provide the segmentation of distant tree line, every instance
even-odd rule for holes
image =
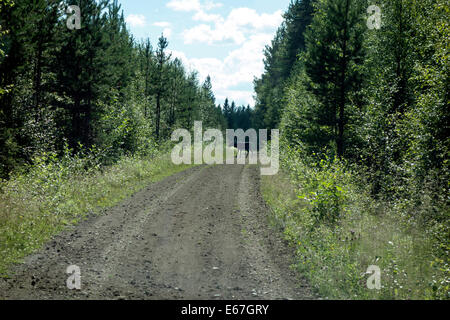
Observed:
[[[216,106],[210,78],[200,84],[197,72],[187,72],[179,59],[173,59],[167,51],[168,41],[162,35],[154,48],[149,39],[137,42],[127,29],[122,9],[116,0],[22,0],[18,1],[0,0],[0,177],[5,177],[16,167],[31,160],[34,155],[48,151],[62,151],[66,145],[75,152],[95,146],[106,152],[108,161],[113,161],[122,155],[145,151],[150,144],[155,145],[167,139],[175,127],[191,128],[195,119],[203,121],[205,127],[225,128],[225,121],[220,107]],[[67,18],[66,10],[69,5],[79,5],[81,12],[81,30],[69,30],[66,24]]]
[[[228,97],[226,98],[224,104],[222,108],[223,113],[226,123],[226,127],[229,129],[235,129],[233,130],[240,129],[247,130],[252,128],[252,123],[253,109],[250,108],[250,105],[237,107],[233,100],[230,105]]]

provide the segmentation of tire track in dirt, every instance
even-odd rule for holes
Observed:
[[[0,280],[0,298],[7,299],[238,299],[315,299],[305,282],[288,267],[293,262],[292,252],[281,239],[281,235],[269,227],[267,208],[259,193],[260,176],[258,166],[228,165],[194,167],[151,185],[115,207],[107,210],[101,216],[93,216],[57,236],[38,252],[28,257],[23,264],[15,266],[11,278]],[[81,267],[82,290],[70,290],[65,287],[68,275],[64,272],[69,264]]]

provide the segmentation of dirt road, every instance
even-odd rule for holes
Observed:
[[[0,299],[309,299],[314,298],[307,286],[289,267],[292,262],[292,251],[282,242],[279,234],[270,227],[267,218],[267,210],[259,193],[259,168],[252,166],[231,165],[194,167],[150,186],[101,215],[92,217],[57,236],[40,251],[28,257],[24,264],[16,266],[10,279],[0,279]],[[69,290],[66,285],[67,277],[66,270],[69,265],[78,265],[81,271],[81,290]]]

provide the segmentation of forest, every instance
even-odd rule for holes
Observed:
[[[75,2],[67,0],[0,0],[0,275],[5,275],[9,266],[40,247],[53,235],[68,225],[76,224],[88,214],[113,206],[149,184],[186,169],[188,166],[175,166],[168,155],[171,133],[178,128],[192,128],[195,121],[202,121],[205,127],[225,129],[227,124],[221,108],[216,103],[209,76],[201,83],[197,72],[189,69],[178,59],[172,57],[167,39],[162,34],[154,45],[149,39],[137,40],[129,33],[121,6],[117,0],[89,0],[77,1],[81,14],[81,29],[69,25],[71,13],[66,10]]]
[[[64,225],[75,223],[81,214],[114,204],[142,187],[154,173],[163,176],[184,169],[171,166],[164,157],[167,152],[171,133],[178,128],[192,128],[194,121],[203,121],[203,128],[234,129],[281,129],[280,151],[282,174],[262,178],[261,191],[273,214],[273,221],[296,251],[296,269],[305,276],[317,292],[324,297],[350,299],[450,299],[449,138],[449,76],[450,0],[292,0],[272,41],[264,50],[264,73],[254,80],[255,106],[237,106],[230,97],[221,106],[216,103],[210,76],[202,83],[197,72],[188,70],[180,60],[171,56],[167,39],[162,34],[156,44],[134,38],[127,28],[120,4],[115,0],[79,0],[83,18],[83,32],[67,29],[65,11],[71,0],[0,0],[0,180],[0,257],[0,274],[10,264],[36,249]],[[380,266],[383,286],[377,290],[366,290],[364,276],[369,265]],[[40,217],[36,226],[36,216],[23,217],[22,212],[28,207]],[[79,180],[82,189],[70,183]]]
[[[45,152],[54,152],[61,156],[67,146],[73,153],[94,148],[102,151],[102,163],[113,163],[123,155],[139,153],[143,154],[167,140],[175,127],[191,128],[194,120],[202,120],[205,126],[221,128],[226,126],[221,110],[215,103],[211,82],[209,78],[200,84],[196,71],[187,71],[179,59],[173,59],[167,50],[169,44],[166,38],[160,37],[157,44],[151,45],[150,40],[138,41],[128,32],[120,4],[116,1],[81,1],[83,32],[68,29],[66,25],[67,16],[65,10],[73,1],[46,0],[38,1],[31,0],[11,2],[2,0],[0,18],[2,29],[0,72],[0,124],[0,139],[2,147],[0,153],[0,175],[5,178],[13,169],[32,162],[32,158]]]
[[[300,262],[299,267],[320,290],[328,295],[350,298],[368,296],[355,288],[361,280],[351,275],[355,267],[364,274],[364,264],[382,265],[384,270],[392,270],[383,278],[390,283],[376,297],[393,298],[449,298],[449,258],[450,240],[449,217],[449,110],[449,72],[450,8],[448,0],[425,0],[421,1],[399,0],[297,0],[292,2],[272,42],[265,50],[265,73],[255,81],[256,105],[251,118],[255,128],[280,128],[283,165],[296,195],[292,198],[275,197],[273,193],[286,189],[281,181],[277,191],[274,180],[268,181],[266,197],[270,199],[286,235],[298,248]]]

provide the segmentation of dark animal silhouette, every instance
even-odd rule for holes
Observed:
[[[248,141],[243,142],[245,143],[238,143],[236,136],[234,139],[234,148],[237,148],[239,152],[244,151],[246,152],[246,156],[247,158],[250,152],[250,142]]]

